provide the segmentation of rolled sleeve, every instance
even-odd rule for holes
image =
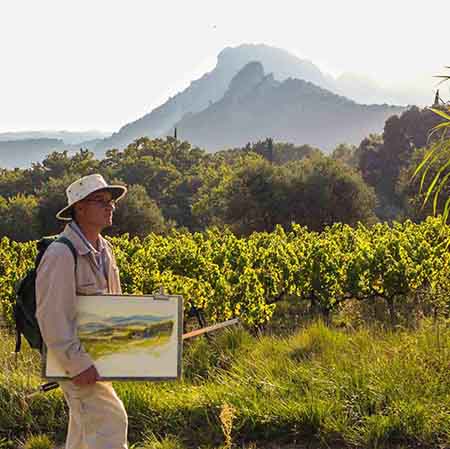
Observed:
[[[77,334],[76,321],[76,311],[75,307],[76,297],[75,264],[73,256],[70,250],[66,245],[58,243],[52,243],[46,251],[37,269],[36,284],[36,316],[44,342],[48,350],[52,352],[57,361],[70,377],[74,377],[93,365],[93,361],[82,346]]]

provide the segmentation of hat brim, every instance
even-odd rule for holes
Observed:
[[[56,214],[56,218],[60,220],[66,221],[70,221],[73,219],[72,212],[73,205],[80,201],[81,201],[91,194],[95,192],[103,191],[107,191],[111,193],[114,200],[117,202],[124,197],[128,189],[124,186],[114,185],[110,185],[112,186],[103,187],[93,191],[88,194],[84,197],[73,203],[68,205],[62,209]]]

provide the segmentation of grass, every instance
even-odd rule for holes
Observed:
[[[450,448],[450,329],[442,324],[438,332],[435,326],[426,322],[416,331],[399,330],[392,332],[365,328],[353,331],[335,330],[317,322],[290,336],[282,337],[266,336],[254,337],[241,328],[220,333],[210,342],[203,338],[190,341],[184,349],[184,380],[177,383],[117,383],[115,387],[129,414],[129,440],[135,447],[165,449],[245,447],[249,449],[288,447],[383,448]],[[39,384],[38,361],[35,355],[27,351],[16,359],[12,356],[13,338],[2,335],[3,344],[0,350],[0,363],[7,368],[0,373],[0,441],[25,441],[29,435],[47,434],[52,440],[62,441],[67,423],[67,414],[60,390],[25,401],[25,395]]]

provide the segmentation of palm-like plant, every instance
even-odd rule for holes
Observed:
[[[424,158],[418,166],[413,174],[413,178],[422,172],[420,187],[420,193],[423,191],[427,175],[436,164],[441,163],[434,175],[426,191],[423,206],[432,198],[433,202],[433,213],[436,215],[439,196],[447,182],[449,182],[450,176],[450,105],[447,103],[442,105],[436,104],[430,110],[442,118],[443,121],[431,129],[428,139],[430,143],[429,149]],[[443,222],[446,223],[450,212],[450,197],[446,199],[442,215]],[[450,80],[450,75],[437,75],[436,77],[441,79],[441,83],[445,82]],[[440,162],[443,158],[445,163]],[[449,65],[446,69],[450,69]]]

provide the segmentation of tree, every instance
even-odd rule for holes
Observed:
[[[200,164],[197,175],[199,180],[195,195],[192,199],[192,207],[191,209],[194,226],[198,231],[212,226],[221,227],[225,224],[224,212],[226,208],[226,192],[229,184],[232,180],[234,171],[236,164],[239,164],[238,159],[243,160],[249,158],[253,159],[256,155],[243,157],[242,155],[233,159],[228,160],[229,153],[216,153],[209,159],[207,163]]]
[[[440,167],[444,166],[448,159],[446,155],[442,153],[436,153],[436,159],[434,164],[428,168],[425,178],[422,180],[421,176],[414,176],[418,167],[424,159],[428,153],[429,149],[428,147],[417,149],[413,154],[409,164],[400,174],[397,185],[397,190],[403,199],[404,204],[405,216],[417,222],[425,219],[426,217],[434,214],[434,209],[440,211],[444,210],[446,198],[450,197],[450,183],[443,184],[438,195],[431,202],[431,196],[425,201],[428,192],[422,186],[429,185],[438,173]],[[434,200],[437,201],[434,207]],[[450,172],[446,169],[445,173]]]
[[[448,104],[438,105],[429,109],[440,119],[440,123],[433,127],[430,134],[434,139],[428,151],[414,173],[414,177],[422,172],[421,181],[421,187],[420,191],[422,191],[422,187],[431,170],[437,171],[428,185],[423,204],[425,205],[430,198],[433,197],[433,212],[436,213],[438,209],[439,197],[443,190],[448,188],[448,181],[450,177],[450,106]],[[448,195],[442,210],[443,222],[447,222],[450,209],[450,198]],[[450,75],[438,75],[444,82],[450,80]],[[450,69],[450,67],[445,68]]]
[[[302,160],[304,158],[322,154],[321,149],[305,144],[300,146],[285,142],[275,142],[270,138],[263,141],[259,141],[253,144],[249,142],[243,149],[236,149],[230,151],[247,153],[252,152],[258,154],[270,162],[279,165],[298,160]]]
[[[20,193],[29,195],[33,193],[32,182],[29,170],[26,170],[18,168],[12,169],[14,170],[2,169],[0,167],[0,195],[6,198],[9,197],[14,196]]]
[[[225,191],[225,200],[224,221],[232,226],[235,231],[240,234],[248,234],[255,231],[272,231],[276,224],[280,221],[279,208],[280,204],[277,200],[276,178],[275,174],[278,169],[274,167],[268,161],[259,159],[247,161],[246,165],[241,167],[234,173],[231,181],[228,185]]]
[[[59,152],[56,151],[51,153],[40,163],[34,163],[29,171],[32,187],[34,192],[38,191],[51,178],[58,178],[75,173],[83,176],[95,173],[99,171],[99,161],[95,159],[94,154],[87,150],[81,149],[71,157],[67,151]]]
[[[101,168],[107,171],[109,176],[117,177],[129,185],[139,184],[144,186],[149,196],[154,199],[166,219],[175,221],[181,226],[191,226],[192,218],[190,209],[191,199],[197,188],[197,183],[195,179],[198,166],[206,157],[204,151],[193,147],[187,142],[180,142],[170,136],[165,139],[150,139],[145,137],[138,139],[131,144],[122,152],[115,150],[107,151],[107,157],[101,162]]]
[[[279,166],[275,166],[258,156],[249,154],[231,168],[215,171],[219,174],[214,183],[208,184],[208,189],[203,187],[199,190],[200,196],[194,207],[195,216],[210,217],[208,224],[227,224],[237,233],[246,235],[256,231],[272,231],[278,223],[288,230],[293,222],[305,225],[314,230],[321,230],[337,221],[353,225],[360,221],[364,223],[373,223],[376,219],[373,210],[376,203],[376,198],[372,188],[366,185],[359,174],[341,163],[324,156],[317,156]]]
[[[374,211],[376,203],[376,196],[372,188],[366,184],[358,173],[341,163],[326,157],[316,157],[285,166],[282,177],[286,182],[287,191],[284,195],[280,195],[285,206],[284,225],[294,222],[307,226],[312,230],[319,231],[332,224],[338,222],[355,225],[359,222],[371,224],[377,220]]]
[[[69,175],[67,174],[59,178],[50,178],[37,192],[38,203],[37,220],[37,227],[40,235],[44,236],[58,233],[62,231],[64,223],[56,218],[56,213],[65,206],[67,205],[66,188],[73,182],[80,177],[78,174],[74,173]]]
[[[5,199],[0,196],[0,238],[7,236],[10,240],[21,241],[25,241],[37,239],[39,235],[36,225],[36,217],[38,202],[37,198],[31,195],[24,195],[19,193],[18,195]]]
[[[132,185],[129,188],[126,196],[117,204],[117,208],[114,214],[113,225],[107,232],[110,235],[119,235],[124,233],[128,233],[132,236],[137,236],[144,238],[152,232],[157,233],[162,233],[165,229],[165,225],[163,216],[155,201],[149,198],[144,187],[139,185]]]
[[[43,160],[42,165],[45,169],[46,174],[48,179],[51,177],[58,178],[63,176],[70,171],[71,159],[66,149],[62,152],[53,152],[50,154]]]
[[[379,184],[382,177],[382,160],[380,155],[380,151],[383,145],[383,139],[381,135],[375,134],[371,134],[362,140],[356,151],[355,155],[357,162],[357,166],[365,182],[375,188]]]
[[[331,154],[331,158],[334,160],[339,161],[348,166],[353,168],[357,168],[358,162],[356,156],[357,146],[348,144],[342,143],[337,145]]]
[[[439,121],[433,113],[427,109],[422,110],[416,107],[410,107],[399,116],[394,115],[386,120],[382,137],[370,136],[362,141],[357,151],[358,166],[365,181],[370,185],[374,187],[379,200],[379,206],[376,212],[379,218],[383,220],[397,219],[403,215],[404,198],[398,188],[399,178],[401,174],[409,165],[414,152],[417,148],[421,148],[427,143],[429,127],[436,125]]]

